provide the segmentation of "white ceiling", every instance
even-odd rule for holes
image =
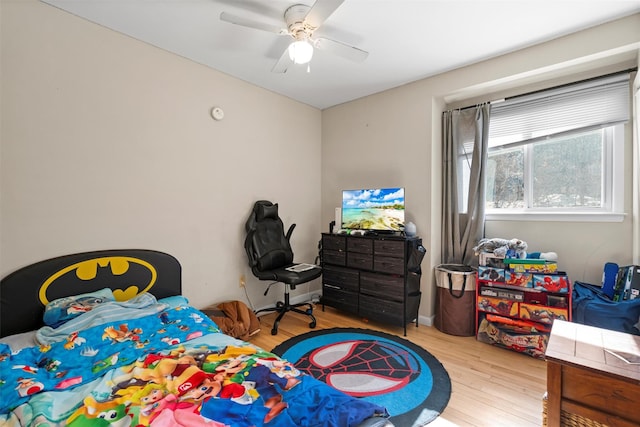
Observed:
[[[283,13],[292,4],[313,5],[314,0],[41,0],[47,3],[99,24],[272,91],[321,109],[494,57],[629,15],[640,12],[640,0],[346,0],[325,22],[315,34],[355,46],[370,53],[363,63],[352,62],[325,51],[316,50],[307,73],[307,65],[295,65],[282,75],[270,71],[292,38],[227,23],[219,20],[220,12],[226,12],[284,27]]]

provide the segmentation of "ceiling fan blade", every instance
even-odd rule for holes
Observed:
[[[314,42],[315,47],[322,50],[327,51],[347,59],[357,62],[363,62],[367,58],[369,53],[356,47],[350,46],[334,40],[325,38],[316,38]]]
[[[286,48],[274,66],[271,71],[275,73],[285,73],[292,64],[292,62],[289,56],[288,49],[289,48]]]
[[[314,4],[307,14],[305,18],[306,23],[311,26],[314,30],[321,26],[324,21],[345,1],[343,0],[316,0]]]
[[[220,15],[220,20],[230,23],[242,26],[265,31],[282,35],[288,35],[289,33],[287,29],[265,23],[251,19],[227,13],[228,12],[222,12]]]

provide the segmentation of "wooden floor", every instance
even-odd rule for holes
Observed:
[[[317,329],[340,327],[376,329],[405,338],[429,351],[444,365],[452,381],[452,394],[448,405],[441,416],[428,427],[458,426],[525,427],[542,425],[542,399],[546,386],[546,366],[544,361],[479,342],[473,337],[458,337],[445,334],[433,327],[408,325],[407,337],[403,337],[403,328],[364,322],[361,318],[348,315],[328,307],[323,311],[320,305],[313,311],[317,319]],[[276,315],[270,314],[261,317],[261,332],[251,338],[251,342],[267,350],[294,336],[310,331],[307,317],[294,313],[287,313],[280,323],[278,335],[272,336],[270,332]]]

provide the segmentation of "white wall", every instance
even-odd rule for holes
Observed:
[[[633,186],[632,190],[633,196],[633,230],[640,230],[640,74],[637,74],[634,84],[634,117],[633,168]],[[640,265],[640,242],[639,231],[636,231],[633,246],[633,264]],[[640,53],[638,56],[638,66],[640,69]]]
[[[0,2],[1,47],[0,162],[0,274],[4,276],[17,268],[49,257],[86,250],[133,247],[159,249],[174,254],[183,264],[184,292],[198,306],[228,299],[245,299],[238,283],[239,274],[247,274],[249,296],[258,308],[280,297],[282,289],[274,289],[267,298],[262,297],[263,286],[250,276],[242,247],[243,225],[254,199],[278,200],[286,224],[298,223],[292,243],[300,261],[314,260],[320,231],[327,231],[344,188],[402,185],[407,189],[407,219],[415,222],[429,252],[423,264],[421,315],[427,319],[433,314],[433,266],[440,262],[440,117],[444,108],[469,104],[496,94],[552,85],[637,63],[640,40],[640,14],[495,59],[436,76],[320,112],[315,109],[248,84],[68,14],[36,0]],[[597,281],[604,261],[630,262],[632,234],[639,234],[628,219],[621,223],[593,224],[488,223],[487,235],[517,235],[533,246],[556,251],[573,280]],[[627,160],[625,212],[631,214],[631,162]],[[210,119],[209,111],[215,104],[224,108],[227,117],[219,123]],[[311,286],[311,291],[319,290],[319,281]],[[293,295],[308,292],[304,287]],[[628,129],[627,153],[631,143]]]
[[[198,307],[229,299],[246,299],[239,285],[239,274],[247,275],[247,291],[258,308],[282,298],[282,289],[275,286],[265,299],[264,286],[251,276],[243,248],[245,221],[255,200],[266,199],[278,202],[285,224],[298,223],[291,242],[299,260],[314,261],[320,232],[320,161],[320,157],[321,111],[228,76],[84,20],[35,0],[1,2],[1,40],[0,275],[4,275],[33,262],[74,252],[116,248],[145,248],[167,251],[182,262],[184,294]],[[224,121],[214,121],[209,113],[212,106],[221,106],[225,112]],[[309,287],[298,288],[293,295],[321,289],[318,280]]]
[[[474,65],[459,69],[325,110],[322,114],[322,214],[323,228],[333,217],[334,207],[339,205],[341,189],[387,185],[406,186],[407,218],[415,223],[429,253],[423,262],[421,321],[429,324],[433,311],[434,280],[433,267],[440,263],[441,157],[441,112],[448,108],[472,105],[479,100],[492,100],[508,94],[515,94],[637,65],[638,50],[640,46],[640,13],[626,18]],[[568,271],[571,279],[599,283],[605,261],[616,261],[622,264],[631,262],[633,229],[631,219],[631,125],[627,129],[625,151],[629,155],[625,161],[625,220],[620,223],[573,223],[493,222],[487,223],[486,237],[518,237],[528,241],[531,250],[554,251],[559,253],[561,268]]]

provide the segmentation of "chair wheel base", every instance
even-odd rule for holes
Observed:
[[[317,326],[317,322],[313,314],[313,305],[310,303],[306,303],[290,304],[289,293],[286,291],[284,301],[278,301],[274,307],[267,308],[256,311],[256,314],[262,312],[274,312],[278,313],[271,330],[271,335],[277,335],[279,324],[285,314],[290,311],[298,313],[309,317],[311,321],[308,326],[313,329]]]

